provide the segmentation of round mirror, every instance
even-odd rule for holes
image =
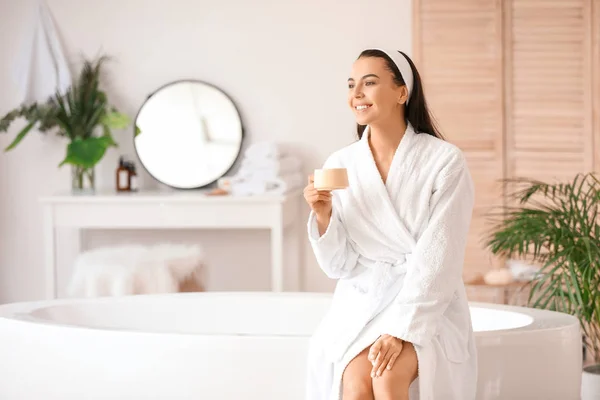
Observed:
[[[185,80],[167,84],[150,95],[137,114],[134,126],[134,146],[140,161],[149,174],[159,181],[173,188],[188,189],[200,188],[214,182],[228,172],[235,162],[240,152],[242,141],[242,124],[237,108],[228,96],[214,86],[199,81]]]

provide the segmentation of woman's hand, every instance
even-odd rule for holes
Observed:
[[[330,191],[318,190],[314,188],[314,180],[312,175],[308,177],[308,183],[304,190],[304,198],[316,215],[319,225],[323,224],[328,226],[332,210],[332,195]]]
[[[385,369],[391,370],[395,361],[400,354],[403,348],[403,341],[395,337],[385,334],[378,338],[376,342],[371,346],[368,357],[369,361],[373,364],[371,375],[372,378],[378,377],[382,375]]]

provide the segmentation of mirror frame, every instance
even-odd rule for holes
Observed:
[[[132,138],[132,142],[135,153],[141,165],[149,176],[157,182],[170,188],[183,191],[196,190],[210,187],[216,183],[221,178],[229,173],[241,156],[246,134],[245,127],[239,108],[235,101],[226,93],[221,89],[215,85],[198,79],[179,79],[177,80],[171,81],[158,87],[147,96],[139,107],[132,124],[133,133]],[[241,132],[240,142],[237,155],[222,175],[203,185],[194,187],[182,188],[165,183],[160,180],[150,173],[142,161],[138,152],[135,142],[137,127],[137,123],[136,122],[144,106],[149,99],[164,89],[177,83],[198,83],[210,87],[219,92],[229,100],[235,109],[240,124]]]

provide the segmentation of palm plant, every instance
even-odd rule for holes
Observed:
[[[508,205],[501,207],[500,212],[490,213],[496,222],[486,239],[486,245],[495,255],[525,259],[540,265],[540,269],[529,285],[530,291],[528,300],[529,306],[567,313],[578,317],[582,329],[586,350],[596,364],[600,364],[600,226],[598,222],[598,209],[600,201],[600,181],[593,173],[576,175],[570,182],[549,184],[532,179],[516,178],[503,181],[516,188],[508,195]]]
[[[37,128],[38,132],[46,133],[54,130],[57,135],[69,139],[66,154],[59,167],[69,163],[72,167],[73,175],[73,188],[82,189],[86,181],[94,189],[94,167],[103,157],[109,147],[118,147],[112,136],[112,129],[123,129],[129,124],[129,118],[109,105],[106,94],[100,87],[101,67],[108,57],[104,56],[95,61],[84,60],[84,64],[79,76],[64,93],[57,92],[44,103],[23,104],[8,113],[0,119],[0,132],[7,132],[13,122],[19,118],[23,118],[28,122],[4,151],[9,151],[15,148],[32,129]]]

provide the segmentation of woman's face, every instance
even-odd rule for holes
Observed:
[[[387,68],[385,59],[377,57],[363,57],[354,62],[348,84],[348,103],[355,115],[358,125],[368,125],[384,121],[391,118],[399,118],[401,105],[405,102],[407,91],[405,86],[396,86],[392,72]]]

